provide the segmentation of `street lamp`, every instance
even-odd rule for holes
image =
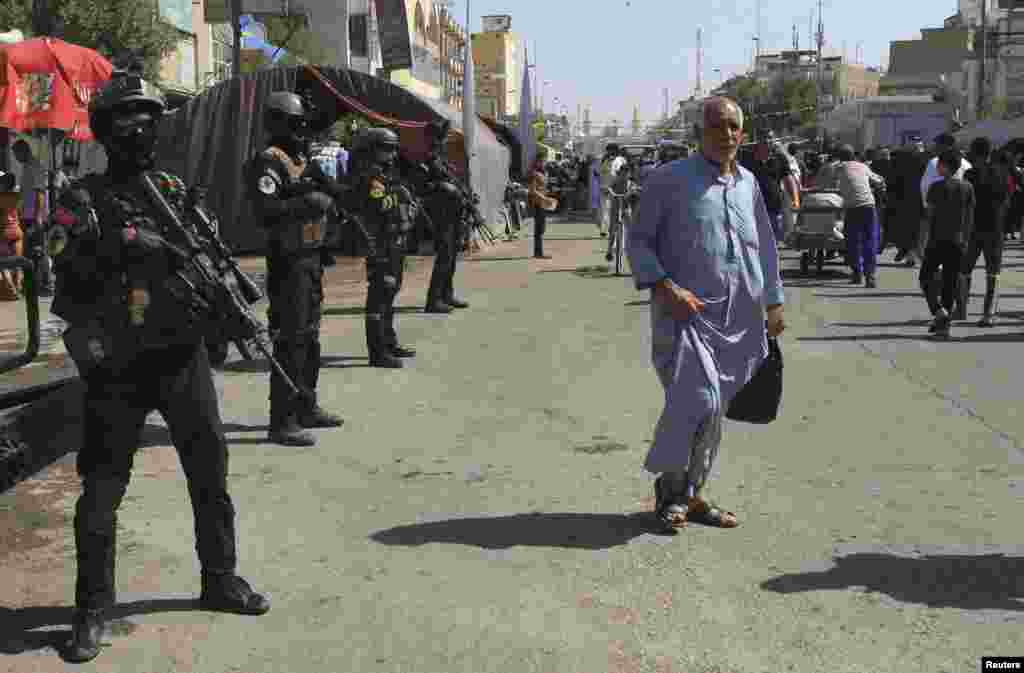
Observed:
[[[544,102],[545,90],[547,86],[551,84],[551,80],[544,80],[542,84],[541,90],[540,111],[542,119],[544,118]]]
[[[721,68],[715,68],[714,67],[713,72],[718,74],[718,88],[721,88],[722,82],[722,72]]]

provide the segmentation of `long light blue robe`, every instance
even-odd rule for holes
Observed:
[[[706,303],[703,312],[684,321],[675,320],[664,305],[651,297],[652,361],[665,392],[665,403],[644,467],[651,472],[690,473],[690,481],[703,485],[719,448],[722,418],[730,401],[757,370],[767,354],[765,307],[784,302],[774,233],[755,177],[739,165],[735,176],[721,177],[717,166],[698,154],[660,167],[647,179],[634,223],[628,230],[627,251],[637,289],[649,289],[665,276]]]

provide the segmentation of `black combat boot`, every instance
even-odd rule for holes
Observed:
[[[317,404],[314,407],[298,415],[298,424],[303,428],[334,428],[344,426],[344,420],[339,416],[326,411]]]
[[[452,309],[444,300],[445,288],[446,282],[444,276],[444,271],[440,269],[434,269],[431,274],[425,307],[425,312],[430,313],[451,313]]]
[[[858,272],[854,272],[851,277],[849,283],[852,285],[861,285],[864,281],[862,273]]]
[[[933,333],[934,338],[944,340],[950,338],[950,331],[951,319],[949,314],[945,308],[940,308],[934,315],[933,321],[929,331]]]
[[[391,347],[387,345],[382,334],[382,325],[379,319],[368,319],[365,324],[366,336],[370,367],[382,368],[404,368],[403,362],[391,352]]]
[[[449,296],[445,299],[445,303],[454,309],[464,309],[469,308],[469,304],[463,300],[457,297],[453,294],[449,294]]]
[[[202,575],[202,587],[200,601],[201,606],[208,610],[248,615],[262,615],[270,610],[270,602],[266,597],[253,591],[250,585],[241,577],[233,573],[204,573]]]
[[[970,298],[971,278],[971,274],[960,274],[958,278],[957,295],[954,309],[951,315],[951,319],[956,320],[967,320],[968,307]]]
[[[84,663],[97,657],[100,652],[104,630],[105,622],[103,611],[99,609],[91,609],[77,608],[74,614],[72,626],[72,637],[65,655],[66,660],[75,663]]]
[[[438,299],[429,303],[425,307],[425,312],[435,314],[449,314],[454,310],[448,304]]]
[[[268,441],[281,445],[303,447],[316,445],[316,438],[310,433],[305,431],[300,424],[296,414],[289,414],[278,418],[272,418],[268,435]]]
[[[866,274],[864,283],[866,288],[871,289],[877,288],[877,282],[874,274]]]
[[[998,300],[999,296],[998,287],[998,275],[988,275],[986,278],[986,289],[983,308],[983,316],[977,324],[980,327],[990,327],[995,325],[995,318],[998,308]]]

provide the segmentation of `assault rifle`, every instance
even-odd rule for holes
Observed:
[[[162,222],[178,240],[174,242],[166,241],[166,247],[190,271],[192,276],[201,280],[199,288],[179,271],[179,276],[197,296],[196,304],[206,309],[206,318],[225,327],[231,339],[246,360],[255,359],[251,346],[266,359],[272,368],[284,381],[294,398],[313,399],[309,391],[301,388],[289,377],[272,353],[269,331],[255,315],[250,305],[263,297],[256,285],[238,266],[227,247],[220,238],[213,220],[199,203],[194,192],[188,197],[189,209],[201,241],[189,231],[148,174],[143,174],[140,179],[144,192],[155,208]]]

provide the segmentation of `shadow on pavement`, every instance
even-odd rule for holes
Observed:
[[[978,334],[963,336],[957,333],[958,328],[954,325],[952,334],[949,338],[941,341],[933,339],[924,331],[920,334],[908,334],[878,333],[853,335],[809,337],[798,337],[797,341],[812,342],[840,342],[904,340],[922,340],[952,343],[1019,343],[1024,342],[1024,333],[1019,332],[1009,333],[1000,333]]]
[[[578,277],[591,279],[604,278],[630,278],[629,274],[615,274],[609,265],[597,265],[593,266],[585,266],[573,268],[551,269],[546,269],[536,272],[541,274],[554,273],[572,273]]]
[[[923,294],[919,292],[858,292],[856,293],[843,294],[829,293],[815,293],[813,297],[830,298],[840,298],[867,299],[890,298],[917,298],[924,302]],[[1024,298],[1024,294],[1006,293],[1000,293],[1000,299],[1020,298]],[[982,297],[983,295],[972,292],[971,297]],[[851,290],[857,287],[851,286]]]
[[[322,316],[350,316],[365,315],[366,311],[364,306],[355,306],[353,307],[347,307],[325,308],[322,312]],[[398,314],[423,313],[425,309],[421,306],[406,306],[404,307],[395,307],[394,311]]]
[[[868,592],[883,593],[901,602],[972,610],[995,609],[1018,612],[1024,611],[1024,558],[996,554],[979,556],[960,555],[907,557],[876,553],[856,553],[834,558],[835,567],[825,571],[782,575],[762,583],[761,589],[784,594],[811,591],[847,589],[854,587],[865,587]]]
[[[270,371],[270,364],[264,359],[258,358],[252,361],[238,360],[223,364],[219,369],[221,371],[235,373],[266,373]],[[345,356],[323,355],[321,359],[321,368],[338,368],[368,366],[368,364],[361,364],[361,362],[368,362],[368,356]]]
[[[828,298],[853,299],[876,299],[899,298],[915,298],[923,300],[923,295],[919,292],[852,292],[850,293],[815,293],[813,297]],[[863,289],[862,286],[850,286],[850,290]]]
[[[780,274],[783,281],[793,280],[810,280],[814,279],[821,280],[826,280],[830,279],[835,280],[846,279],[850,277],[851,273],[829,268],[825,268],[820,273],[812,269],[806,275],[801,273],[799,269],[781,269]]]
[[[63,655],[66,644],[71,635],[70,628],[55,630],[39,630],[47,627],[71,625],[73,610],[70,606],[33,606],[14,609],[0,606],[0,654],[13,655],[50,648],[54,649]],[[126,635],[136,628],[131,622],[124,621],[128,616],[168,612],[197,611],[201,609],[197,600],[189,599],[148,599],[116,605],[105,612],[108,622],[107,635]]]
[[[841,342],[902,340],[931,340],[930,335],[925,332],[920,334],[908,334],[882,333],[851,335],[843,335],[812,337],[798,337],[796,341],[807,342]]]
[[[604,549],[622,545],[641,535],[659,532],[651,513],[617,514],[546,513],[531,513],[494,517],[454,519],[395,527],[372,534],[369,538],[380,543],[390,545],[416,546],[434,543],[462,544],[489,549],[505,549],[518,546],[536,546],[584,549]]]
[[[517,257],[482,257],[468,258],[461,261],[468,262],[504,261],[519,261],[532,259],[532,256],[519,256]]]
[[[894,322],[836,322],[827,324],[830,327],[861,328],[878,328],[901,327],[919,327],[929,325],[932,321],[925,319],[913,320]]]
[[[637,306],[648,306],[651,304],[651,300],[638,300],[626,302],[623,306],[630,306],[628,307]]]

